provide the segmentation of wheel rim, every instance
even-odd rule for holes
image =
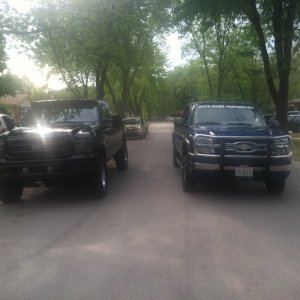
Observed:
[[[127,166],[128,162],[128,153],[127,146],[125,150],[124,160]]]
[[[106,176],[106,172],[105,167],[102,167],[101,170],[101,178],[100,185],[101,183],[101,188],[105,188],[106,186],[107,179]]]

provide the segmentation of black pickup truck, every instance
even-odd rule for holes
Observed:
[[[203,103],[192,103],[186,107],[182,119],[175,121],[172,138],[173,142],[173,163],[175,167],[182,167],[182,177],[183,189],[188,192],[194,190],[196,178],[207,178],[217,176],[224,179],[259,180],[265,182],[267,190],[272,194],[281,194],[285,186],[285,182],[290,172],[292,156],[291,137],[282,133],[275,125],[271,126],[267,125],[262,115],[253,105],[244,103],[208,102]]]
[[[50,100],[33,102],[32,107],[19,126],[10,131],[0,135],[0,200],[5,203],[19,200],[25,186],[34,186],[41,183],[49,186],[66,183],[72,183],[77,180],[86,181],[90,191],[98,197],[104,197],[107,190],[107,175],[106,162],[114,157],[118,170],[126,170],[128,163],[128,155],[123,123],[121,116],[112,114],[111,108],[105,101],[87,100]]]

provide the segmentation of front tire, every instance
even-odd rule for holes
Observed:
[[[188,166],[188,160],[186,154],[183,158],[182,178],[182,180],[183,190],[186,192],[193,192],[195,189],[195,178],[191,173]]]
[[[114,158],[115,162],[116,162],[116,166],[118,170],[126,170],[128,167],[128,153],[127,144],[125,143],[118,152]]]
[[[95,172],[92,175],[91,188],[92,194],[99,198],[103,198],[106,196],[107,190],[107,170],[105,160],[101,157],[98,162],[96,168]]]
[[[173,148],[173,166],[176,168],[180,167],[179,166],[178,162],[177,161],[177,155],[174,145]]]
[[[274,195],[280,195],[284,191],[285,185],[285,179],[271,179],[266,181],[266,188],[269,193],[269,194]]]
[[[23,185],[21,184],[22,183],[10,181],[12,182],[5,182],[5,181],[0,183],[0,200],[4,203],[11,203],[20,201],[23,191]]]

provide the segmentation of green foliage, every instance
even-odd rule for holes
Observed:
[[[10,113],[11,113],[9,108],[7,106],[0,104],[0,113],[10,115]]]
[[[293,141],[293,159],[297,161],[300,161],[300,141],[299,136],[293,136],[294,140]]]
[[[12,12],[6,1],[0,0],[0,96],[13,95],[24,92],[25,88],[25,84],[24,80],[13,75],[8,72],[6,64],[7,56],[5,49],[6,45],[6,38],[5,34],[10,30],[12,19]],[[2,112],[4,108],[1,108]]]
[[[0,72],[4,75],[6,57],[4,32],[19,36],[24,42],[24,49],[32,51],[34,60],[41,66],[50,66],[51,73],[61,75],[68,88],[60,91],[47,91],[46,87],[36,88],[26,78],[19,81],[11,75],[0,76],[0,95],[31,91],[32,100],[49,99],[106,98],[119,112],[143,115],[147,118],[161,118],[168,114],[180,112],[187,103],[196,99],[201,100],[220,99],[254,102],[265,111],[272,111],[275,104],[280,111],[285,111],[288,92],[291,98],[300,98],[299,72],[300,64],[299,54],[300,18],[298,0],[284,0],[283,15],[270,15],[279,12],[274,5],[283,1],[259,0],[175,0],[171,2],[166,0],[44,0],[33,10],[24,16],[8,10],[7,5],[0,12],[0,64]],[[189,63],[166,72],[165,67],[166,60],[160,46],[161,39],[160,35],[171,23],[171,19],[187,40],[184,51],[188,57],[192,57]],[[284,21],[288,13],[288,4],[295,5],[295,26],[284,32],[276,21]],[[293,36],[293,64],[289,65],[289,38]],[[290,75],[290,90],[287,82]],[[281,49],[286,49],[286,53],[282,54]]]
[[[182,1],[177,1],[178,4],[175,10],[177,21],[189,31],[192,25],[195,20],[199,20],[211,27],[218,23],[220,19],[229,17],[233,20],[232,24],[237,24],[241,20],[249,22],[253,27],[255,33],[258,46],[260,50],[266,81],[269,91],[274,103],[280,124],[283,130],[287,130],[287,114],[289,87],[289,79],[291,70],[292,48],[296,49],[297,43],[292,43],[298,35],[300,30],[299,22],[300,4],[299,0],[274,1],[270,0],[213,0],[209,1],[201,0],[186,0]]]
[[[295,56],[292,63],[292,67],[290,81],[290,89],[289,98],[292,99],[300,98],[300,51],[297,56]]]
[[[15,93],[20,93],[24,92],[24,81],[20,78],[16,76],[9,74],[5,74],[1,76],[0,77],[0,96],[13,95],[17,94]]]
[[[30,13],[28,18],[32,20],[31,27],[35,28],[38,33],[34,35],[26,36],[24,40],[32,42],[30,48],[33,52],[36,60],[42,65],[49,65],[53,73],[60,74],[75,98],[89,98],[93,96],[101,100],[107,92],[115,105],[122,102],[120,106],[124,110],[130,110],[137,111],[141,110],[140,105],[132,105],[133,94],[137,98],[137,91],[132,91],[134,82],[137,87],[136,79],[138,75],[144,83],[147,74],[154,73],[158,70],[157,62],[163,63],[161,59],[161,54],[155,38],[157,30],[161,28],[164,18],[163,10],[156,10],[163,5],[157,0],[148,1],[134,0],[116,0],[112,1],[100,0],[91,0],[81,1],[77,0],[63,1],[59,0],[53,1],[42,1],[39,7]],[[157,15],[161,15],[162,19],[156,22]],[[91,86],[97,91],[91,93]],[[120,85],[118,89],[114,89],[116,85]]]
[[[4,30],[6,26],[7,18],[6,13],[7,11],[7,7],[5,2],[1,0],[0,1],[0,74],[5,70],[6,66],[6,60],[7,58],[5,50],[6,40],[4,34]]]

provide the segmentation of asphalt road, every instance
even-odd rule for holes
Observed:
[[[184,193],[181,186],[180,171],[172,166],[171,136],[172,124],[150,124],[150,134],[145,140],[128,140],[129,154],[129,169],[124,172],[117,171],[113,163],[109,163],[110,191],[104,200],[92,200],[83,187],[25,189],[22,203],[10,205],[0,204],[0,299],[8,300],[81,299],[175,300],[192,299],[300,299],[300,164],[295,163],[284,194],[278,197],[269,196],[261,183],[244,183],[228,186],[215,182],[208,184],[199,184],[197,191],[191,194]]]

